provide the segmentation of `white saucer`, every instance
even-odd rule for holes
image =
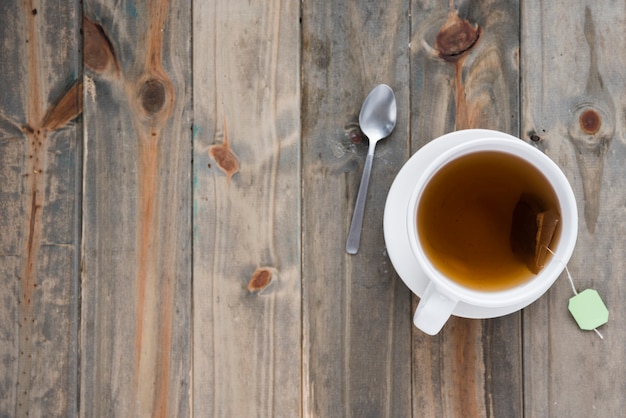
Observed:
[[[423,168],[438,155],[449,148],[466,141],[475,139],[500,137],[513,139],[519,141],[519,139],[507,134],[495,131],[471,129],[473,130],[457,131],[444,135],[430,142],[424,146],[410,158],[400,170],[391,187],[387,197],[384,213],[384,237],[388,253],[394,267],[400,277],[413,293],[421,297],[430,281],[424,274],[410,248],[407,229],[407,209],[415,180],[421,175]],[[509,306],[502,308],[489,308],[470,305],[463,302],[459,302],[452,313],[456,316],[470,318],[489,318],[506,315],[519,310],[522,306]]]

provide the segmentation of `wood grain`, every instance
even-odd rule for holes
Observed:
[[[189,414],[191,385],[191,307],[191,253],[190,184],[191,134],[189,121],[191,108],[190,8],[187,3],[163,0],[156,2],[127,2],[123,9],[104,2],[87,2],[85,6],[86,93],[85,110],[84,245],[83,304],[81,375],[81,414],[89,416],[181,416]]]
[[[196,416],[269,417],[294,417],[301,413],[301,317],[300,156],[300,4],[297,0],[257,2],[221,0],[213,2],[194,2],[194,145],[193,210],[194,222],[193,349],[194,367],[193,412]]]
[[[81,102],[82,88],[78,79],[81,69],[78,44],[80,23],[77,3],[71,2],[61,5],[44,2],[25,1],[11,5],[7,3],[0,6],[3,22],[0,31],[0,55],[2,59],[0,65],[0,206],[0,301],[0,416],[27,416],[72,415],[76,413],[78,308],[79,210],[78,186],[80,182],[80,125],[72,122],[82,111]],[[48,367],[54,361],[55,368]]]
[[[517,135],[519,122],[518,109],[518,92],[519,16],[517,4],[503,1],[428,2],[412,2],[411,73],[412,116],[411,121],[411,148],[414,152],[430,140],[450,131],[468,128],[494,129]],[[413,338],[413,416],[461,416],[465,417],[500,416],[514,417],[523,415],[522,394],[521,331],[520,314],[514,314],[502,318],[486,320],[472,320],[453,317],[448,322],[441,333],[435,337],[427,336],[415,328]]]
[[[0,417],[74,416],[481,417],[621,417],[626,407],[626,344],[624,294],[626,203],[624,62],[626,9],[608,0],[586,3],[503,0],[281,1],[79,0],[0,2]],[[491,128],[518,136],[548,154],[564,171],[574,188],[580,215],[578,244],[569,265],[577,290],[597,289],[610,310],[610,322],[599,329],[605,339],[579,329],[566,308],[573,289],[562,276],[546,295],[520,313],[490,320],[451,319],[440,334],[432,338],[415,329],[410,320],[417,301],[394,271],[384,247],[382,220],[386,194],[401,165],[420,147],[444,133],[465,128]],[[344,249],[367,149],[357,118],[363,99],[378,82],[391,85],[399,102],[396,131],[377,146],[359,254],[350,257]]]
[[[303,92],[302,106],[303,128],[303,261],[304,346],[303,350],[304,416],[355,416],[396,417],[411,415],[410,372],[410,293],[396,275],[385,251],[382,227],[383,210],[387,192],[395,175],[408,156],[409,84],[408,44],[409,38],[408,1],[382,2],[304,2],[302,14]],[[365,221],[358,254],[351,256],[345,252],[346,241],[367,148],[358,128],[358,116],[362,102],[371,89],[379,83],[389,84],[395,92],[398,103],[398,119],[396,131],[377,146],[365,211]]]
[[[623,326],[626,312],[623,302],[624,288],[624,227],[626,220],[623,208],[626,201],[623,184],[626,173],[623,162],[625,153],[623,115],[626,103],[622,93],[626,87],[621,69],[624,65],[624,55],[615,52],[623,49],[626,45],[621,35],[626,21],[625,9],[616,8],[608,1],[571,5],[565,11],[551,3],[535,0],[523,3],[522,49],[523,110],[522,133],[535,136],[542,149],[563,168],[573,187],[579,204],[579,236],[577,246],[569,265],[576,286],[579,291],[589,288],[597,289],[610,311],[609,323],[600,328],[604,341],[594,333],[580,331],[567,310],[567,303],[573,292],[565,277],[561,278],[545,296],[524,312],[524,342],[525,410],[528,417],[559,416],[618,416],[623,414],[625,399],[620,394],[626,392],[626,333]]]

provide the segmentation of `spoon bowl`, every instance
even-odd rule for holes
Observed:
[[[375,148],[378,141],[388,136],[393,130],[395,126],[397,117],[396,99],[393,91],[388,85],[382,84],[378,84],[367,96],[362,106],[359,116],[359,123],[361,130],[367,137],[369,141],[369,147],[358,193],[354,212],[346,245],[346,251],[350,254],[357,254],[359,247],[366,199]]]
[[[384,84],[380,84],[372,90],[363,103],[359,116],[359,126],[370,142],[375,142],[388,136],[394,129],[396,122],[396,101],[394,93],[390,87]]]

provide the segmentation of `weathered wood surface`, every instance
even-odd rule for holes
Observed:
[[[0,416],[374,416],[553,417],[621,416],[626,405],[626,334],[622,326],[626,207],[624,155],[624,62],[626,11],[608,0],[579,5],[532,0],[342,2],[282,1],[254,4],[243,0],[210,2],[173,0],[119,2],[93,0],[62,5],[49,1],[0,2]],[[387,191],[402,164],[426,142],[449,131],[472,127],[498,129],[533,143],[561,165],[576,191],[580,214],[579,244],[569,265],[578,289],[595,288],[603,295],[611,313],[610,323],[600,329],[605,339],[577,329],[566,308],[572,290],[563,276],[545,296],[521,313],[484,321],[453,318],[436,338],[423,335],[410,324],[416,301],[394,271],[383,246],[382,217]],[[377,146],[360,251],[356,256],[346,255],[344,247],[367,148],[356,124],[361,103],[374,84],[391,84],[398,100],[398,124],[393,134]]]
[[[579,201],[579,239],[569,267],[579,292],[590,287],[599,291],[610,312],[609,323],[600,328],[604,341],[590,332],[580,332],[566,308],[573,291],[565,278],[557,282],[547,295],[524,311],[524,393],[526,415],[534,417],[554,416],[599,417],[624,415],[626,386],[626,308],[624,303],[626,262],[626,219],[625,166],[623,162],[626,154],[624,118],[626,81],[623,73],[626,42],[621,34],[626,28],[626,10],[609,1],[569,4],[566,13],[551,2],[530,1],[523,4],[521,67],[523,86],[522,135],[526,138],[534,137],[540,147],[564,169]]]
[[[160,0],[152,2],[126,2],[123,8],[110,2],[90,1],[84,3],[84,90],[83,263],[81,322],[80,415],[88,416],[185,416],[190,414],[191,361],[191,173],[191,10],[189,2]]]
[[[0,7],[0,154],[0,416],[58,416],[75,415],[77,410],[78,348],[76,343],[78,331],[79,274],[81,122],[74,120],[80,112],[82,62],[79,48],[80,10],[77,2],[58,3],[50,1],[26,2],[1,2]]]
[[[200,417],[243,417],[298,416],[301,404],[301,317],[300,154],[300,50],[299,1],[250,2],[242,0],[194,2],[194,121],[193,226],[194,230],[193,333],[193,413]]]
[[[464,3],[457,8],[442,2],[416,2],[411,10],[413,31],[411,41],[411,85],[412,91],[411,148],[414,152],[430,140],[450,131],[469,128],[493,129],[517,135],[519,127],[518,97],[519,81],[518,63],[519,41],[519,21],[518,4],[505,1],[475,2]],[[522,415],[522,364],[520,314],[513,314],[502,318],[483,321],[452,318],[439,335],[431,337],[415,329],[413,341],[413,380],[414,416],[448,416],[478,416],[513,417]]]
[[[302,50],[303,96],[302,100],[303,250],[302,270],[304,327],[303,331],[304,415],[309,416],[369,416],[386,417],[409,416],[411,412],[410,326],[410,294],[395,274],[385,250],[382,228],[383,209],[386,193],[402,163],[408,156],[409,88],[409,57],[408,52],[409,2],[397,0],[389,2],[304,2],[302,13]],[[351,256],[346,253],[345,245],[367,148],[358,131],[358,115],[362,101],[377,83],[387,83],[394,89],[398,103],[398,129],[388,138],[378,144],[365,211],[365,219],[359,254]]]

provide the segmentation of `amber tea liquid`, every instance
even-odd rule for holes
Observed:
[[[524,263],[512,252],[510,238],[513,211],[522,194],[533,194],[546,209],[551,208],[560,213],[556,194],[547,180],[536,168],[524,160],[512,154],[494,151],[480,151],[462,156],[448,163],[434,174],[423,190],[417,209],[417,229],[419,241],[426,255],[435,268],[447,277],[461,285],[475,290],[494,291],[509,289],[535,277]],[[558,241],[558,228],[552,245]]]

